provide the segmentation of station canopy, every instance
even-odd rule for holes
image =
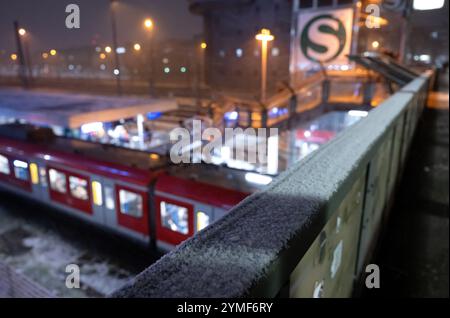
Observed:
[[[178,109],[175,99],[158,99],[138,97],[122,97],[87,95],[79,94],[42,91],[31,91],[15,88],[0,88],[0,118],[13,118],[19,120],[24,120],[29,123],[37,125],[50,126],[58,126],[66,128],[78,128],[85,124],[95,122],[110,122],[128,118],[132,118],[140,114],[145,114],[153,112],[166,112]]]

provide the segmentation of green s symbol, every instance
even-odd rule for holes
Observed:
[[[308,22],[305,26],[301,34],[300,41],[300,45],[302,52],[306,58],[312,61],[317,62],[328,62],[332,60],[337,57],[341,53],[344,48],[346,41],[346,31],[342,21],[330,14],[324,14],[315,17]],[[325,46],[316,43],[311,39],[309,37],[309,30],[313,24],[319,20],[331,20],[336,21],[338,26],[337,30],[333,28],[326,24],[321,24],[317,27],[319,32],[333,35],[337,37],[339,45],[335,53],[329,58],[325,60],[320,60],[309,55],[308,50],[309,49],[321,54],[324,54],[328,52],[329,48]]]

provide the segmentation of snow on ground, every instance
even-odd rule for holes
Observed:
[[[139,250],[129,255],[121,255],[121,249],[128,249],[128,247],[114,246],[117,238],[110,240],[108,235],[96,233],[94,229],[89,228],[89,231],[81,225],[73,225],[70,219],[53,219],[52,215],[42,214],[43,206],[36,206],[30,202],[23,202],[13,196],[11,201],[9,194],[0,192],[0,262],[6,263],[17,271],[48,290],[57,297],[101,297],[110,293],[120,287],[151,263],[154,259],[146,255],[147,251]],[[81,289],[68,289],[65,285],[67,274],[65,270],[68,264],[77,264],[80,268]],[[106,246],[110,248],[101,249]]]

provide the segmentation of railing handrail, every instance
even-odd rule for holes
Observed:
[[[276,296],[288,279],[290,275],[329,219],[331,212],[336,210],[355,181],[367,169],[367,164],[394,123],[416,97],[426,89],[429,73],[417,78],[370,112],[368,116],[341,133],[335,139],[277,177],[267,188],[248,197],[221,219],[183,243],[139,275],[134,280],[111,296],[118,297],[209,297]]]

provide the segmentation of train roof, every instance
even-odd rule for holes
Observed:
[[[105,122],[116,121],[125,118],[131,118],[141,114],[145,114],[151,112],[164,112],[179,109],[175,99],[160,99],[136,97],[125,97],[103,96],[43,91],[33,91],[16,88],[2,88],[0,91],[0,117],[12,118],[22,120],[36,125],[51,126],[58,126],[66,128],[78,128],[84,124],[94,122]]]
[[[168,175],[187,180],[215,186],[243,193],[251,193],[262,188],[262,185],[249,182],[245,179],[247,171],[243,171],[226,167],[207,164],[188,164],[178,165],[170,164],[169,157],[107,144],[102,144],[81,140],[55,136],[50,130],[29,125],[13,124],[0,125],[0,150],[15,154],[20,157],[33,156],[44,159],[49,158],[53,162],[65,165],[129,182],[145,185],[149,184],[153,178],[164,170]],[[186,193],[187,198],[191,195],[196,196],[206,194],[192,192],[191,194]]]
[[[257,183],[253,183],[246,180],[246,175],[254,172],[230,168],[225,166],[220,166],[212,164],[198,163],[194,163],[192,164],[172,165],[167,169],[168,174],[184,179],[197,181],[206,184],[237,191],[249,194],[261,189],[265,185]],[[208,191],[205,191],[204,195],[208,195]],[[187,198],[189,195],[187,192],[186,194]]]
[[[141,185],[148,185],[156,174],[167,165],[167,158],[159,155],[108,145],[101,144],[80,140],[70,139],[42,133],[43,129],[36,129],[35,127],[26,125],[11,124],[0,126],[0,150],[17,155],[21,157],[33,156],[79,169],[129,182],[137,183]]]

